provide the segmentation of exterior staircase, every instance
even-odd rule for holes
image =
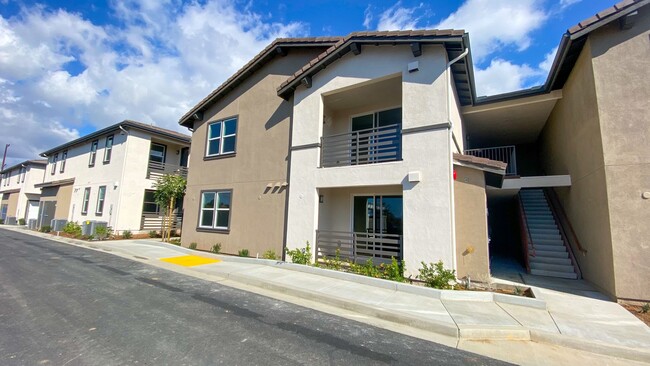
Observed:
[[[545,195],[542,189],[524,189],[519,193],[526,220],[529,238],[528,251],[528,260],[531,274],[536,275],[572,279],[577,279],[578,275],[568,251],[567,245],[561,234]]]

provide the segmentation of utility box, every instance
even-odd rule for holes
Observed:
[[[67,224],[67,220],[65,219],[54,219],[52,220],[51,221],[51,230],[54,231],[63,231],[64,226]]]
[[[10,225],[17,225],[17,221],[16,217],[7,217],[5,221],[5,224]]]
[[[95,235],[96,231],[96,230],[98,227],[102,227],[106,228],[108,225],[108,223],[107,222],[99,221],[92,221],[91,224],[91,230],[90,228],[91,234],[89,235]]]
[[[81,226],[82,230],[82,235],[85,236],[89,236],[93,235],[94,230],[93,229],[93,224],[96,222],[93,220],[85,220],[87,221],[83,221]]]

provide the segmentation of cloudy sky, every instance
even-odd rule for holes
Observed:
[[[0,0],[0,148],[9,143],[8,164],[36,157],[42,151],[124,119],[132,119],[180,131],[177,121],[185,112],[277,37],[343,35],[353,31],[434,28],[464,29],[470,33],[478,95],[490,95],[538,85],[544,82],[561,36],[570,26],[612,5],[615,0],[516,0],[382,1],[352,0],[341,2],[322,0],[299,1],[165,0],[108,0],[88,2],[75,0],[43,1],[19,0]]]

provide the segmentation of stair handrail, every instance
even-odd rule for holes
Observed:
[[[518,201],[519,215],[520,226],[522,230],[521,234],[521,238],[524,245],[524,256],[527,273],[531,272],[530,266],[529,253],[529,245],[532,249],[532,253],[530,253],[533,257],[536,256],[535,249],[532,243],[532,239],[528,225],[527,216],[524,209],[520,193],[517,196]]]
[[[551,207],[551,212],[556,222],[562,238],[565,243],[567,243],[567,250],[579,278],[582,278],[580,267],[574,254],[573,243],[583,255],[587,254],[587,250],[583,248],[570,222],[569,221],[556,193],[553,188],[547,188],[543,190],[545,196]],[[565,226],[568,226],[568,230],[571,234],[572,240],[569,240]]]

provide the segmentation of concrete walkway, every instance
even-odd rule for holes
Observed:
[[[460,341],[530,341],[572,348],[605,355],[650,363],[650,328],[616,303],[609,301],[582,281],[574,281],[573,288],[563,288],[554,281],[534,276],[526,282],[521,275],[498,279],[499,281],[531,285],[536,295],[541,298],[530,303],[520,302],[517,297],[505,295],[494,296],[490,293],[463,291],[441,291],[316,268],[275,261],[242,258],[194,251],[154,240],[134,240],[90,242],[54,237],[60,241],[105,251],[187,274],[218,280],[227,280],[321,303],[395,323],[437,333]],[[220,260],[214,263],[187,267],[183,267],[165,262],[160,259],[184,255],[196,255]],[[3,227],[52,239],[52,235],[30,232],[19,227]]]

